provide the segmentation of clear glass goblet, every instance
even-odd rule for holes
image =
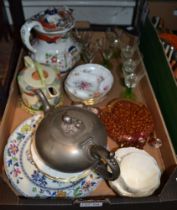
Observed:
[[[92,38],[93,38],[91,32],[89,31],[79,31],[78,29],[74,29],[73,33],[73,37],[76,39],[79,44],[81,51],[81,59],[82,59],[84,63],[92,63],[94,60],[96,56],[97,51],[98,53],[98,48],[95,46],[94,46]]]
[[[103,37],[101,38],[97,40],[96,39],[96,44],[97,48],[99,51],[103,60],[102,59],[102,64],[109,69],[113,68],[112,67],[111,60],[113,55],[113,51],[111,47],[109,42],[106,37]]]
[[[131,39],[128,41],[123,41],[120,43],[121,53],[121,58],[124,60],[131,58],[134,56],[135,52],[138,48],[139,42],[136,38],[136,40],[131,40]]]
[[[122,68],[123,75],[125,87],[126,87],[126,90],[124,95],[130,98],[134,97],[133,92],[132,94],[132,89],[136,87],[138,83],[142,78],[145,74],[144,71],[140,70],[139,72],[137,67],[140,63],[141,59],[136,60],[131,58],[128,59],[123,61]]]
[[[120,55],[120,50],[121,36],[123,31],[117,28],[114,28],[113,31],[110,31],[110,30],[106,32],[106,37],[109,43],[111,50],[112,48],[113,53],[113,57],[116,58]]]

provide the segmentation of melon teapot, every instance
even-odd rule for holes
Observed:
[[[70,34],[70,32],[74,26],[75,22],[71,10],[64,8],[58,10],[55,8],[51,8],[37,14],[32,17],[31,19],[27,20],[21,28],[21,37],[24,44],[30,52],[31,57],[35,60],[40,63],[47,64],[55,67],[61,71],[61,72],[65,72],[73,67],[80,58],[80,49],[78,44],[73,38]],[[33,35],[34,39],[32,41],[31,39],[32,30],[34,32]]]
[[[84,171],[88,169],[93,169],[97,173],[104,178],[108,180],[114,180],[118,177],[120,172],[119,167],[115,158],[114,157],[114,152],[109,152],[106,147],[107,147],[107,136],[105,128],[98,116],[94,113],[89,110],[85,107],[84,108],[76,106],[67,106],[59,107],[55,108],[51,107],[42,91],[39,88],[36,92],[41,100],[42,101],[45,114],[36,131],[33,143],[32,144],[35,149],[33,149],[37,152],[37,156],[41,158],[46,165],[53,169],[66,173],[75,173]]]

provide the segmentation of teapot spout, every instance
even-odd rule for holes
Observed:
[[[49,112],[52,108],[52,107],[49,103],[46,97],[42,91],[41,89],[37,89],[33,91],[36,93],[43,105],[43,110],[45,113]]]

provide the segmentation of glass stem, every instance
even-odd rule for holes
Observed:
[[[127,87],[126,90],[127,97],[128,96],[130,96],[131,98],[132,92],[132,88],[131,87]]]
[[[113,68],[112,67],[111,63],[109,59],[103,58],[103,66],[104,66],[109,69]]]

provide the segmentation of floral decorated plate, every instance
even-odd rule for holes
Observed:
[[[41,115],[35,115],[25,121],[16,128],[9,138],[6,146],[4,152],[4,168],[7,176],[10,182],[18,194],[22,196],[29,197],[38,197],[42,198],[51,197],[71,197],[71,198],[88,196],[91,192],[95,190],[98,185],[102,180],[101,178],[97,176],[94,172],[90,171],[86,177],[77,181],[73,182],[64,182],[57,180],[51,179],[39,170],[34,163],[31,154],[30,150],[31,140],[36,127],[39,121],[40,121]]]
[[[83,102],[91,99],[96,101],[96,103],[100,101],[111,89],[113,84],[113,77],[112,73],[108,69],[101,65],[97,64],[83,64],[78,66],[73,70],[71,71],[65,81],[65,89],[69,96],[73,101],[78,101]]]

